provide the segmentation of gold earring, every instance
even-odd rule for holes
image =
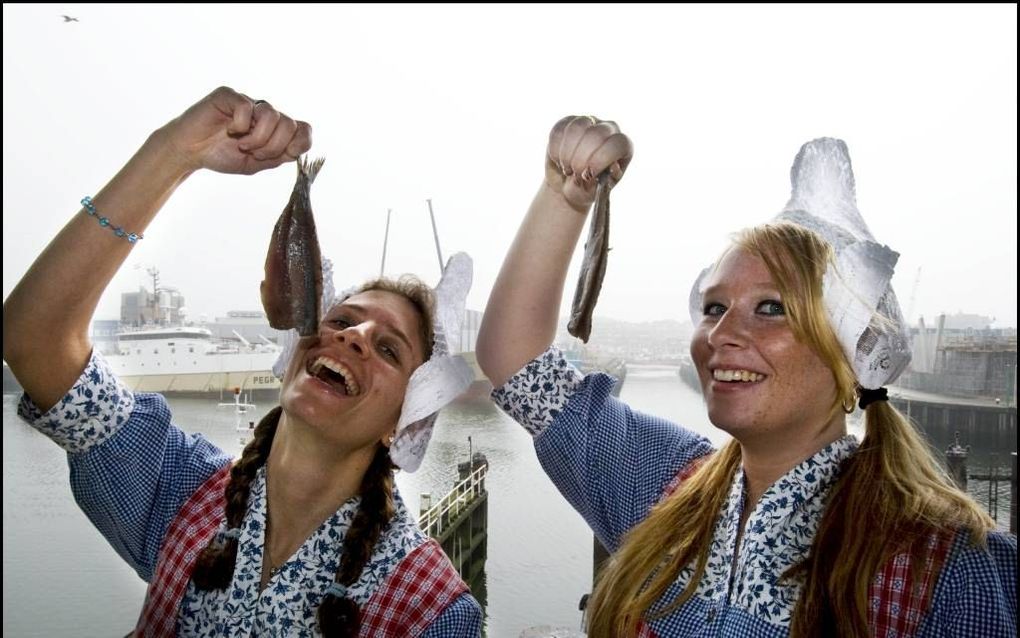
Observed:
[[[847,414],[851,414],[854,412],[856,401],[856,395],[851,395],[849,398],[849,407],[845,398],[842,402],[843,411]]]

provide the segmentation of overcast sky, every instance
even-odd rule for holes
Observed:
[[[261,99],[314,126],[313,153],[328,159],[311,193],[323,251],[337,263],[339,287],[379,274],[387,208],[393,209],[386,273],[415,272],[435,284],[438,266],[425,199],[432,198],[444,254],[467,250],[475,259],[475,282],[468,306],[482,310],[506,249],[540,181],[548,130],[563,114],[588,113],[617,121],[635,143],[635,160],[613,197],[610,263],[597,314],[626,320],[687,319],[687,292],[697,272],[716,257],[732,231],[769,220],[789,198],[789,168],[801,143],[820,136],[842,137],[849,146],[857,178],[858,206],[876,238],[902,254],[893,284],[910,318],[960,311],[993,316],[997,326],[1017,326],[1017,5],[713,6],[510,5],[506,6],[86,5],[3,5],[3,293],[5,298],[44,246],[78,208],[80,197],[97,192],[153,130],[222,83]],[[157,266],[164,284],[180,289],[194,319],[260,307],[258,288],[270,232],[294,185],[293,164],[252,177],[197,174],[181,187],[149,228],[101,302],[96,318],[118,317],[119,295],[147,282],[143,267]],[[576,255],[565,301],[568,308],[580,259]]]

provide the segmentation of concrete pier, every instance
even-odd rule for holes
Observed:
[[[930,394],[889,387],[889,400],[898,410],[914,422],[926,436],[932,444],[942,449],[951,444],[957,432],[961,440],[973,446],[981,448],[1016,450],[1016,430],[1017,408],[985,399],[968,399]]]

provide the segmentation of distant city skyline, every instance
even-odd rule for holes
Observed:
[[[1012,325],[1000,325],[996,317],[959,310],[940,312],[927,317],[918,315],[916,319],[923,319],[927,328],[933,328],[939,316],[945,315],[948,319],[947,327],[957,329],[968,327],[979,329],[983,327],[995,329],[1017,328]],[[186,302],[186,297],[179,288],[168,284],[160,289],[172,292],[175,300],[179,297],[185,302],[183,306],[174,306],[175,314],[183,309],[181,316],[186,316],[188,322],[213,321],[238,313],[266,315],[262,307],[238,308],[231,308],[215,315],[204,313],[194,314]],[[595,320],[636,324],[671,322],[692,327],[690,318],[674,319],[665,317],[634,319],[623,319],[596,313],[594,316]],[[118,319],[123,320],[124,312],[123,308],[124,298],[143,290],[151,296],[151,287],[140,283],[135,291],[121,293],[121,308],[116,316],[105,317],[95,316],[92,321],[109,321]],[[562,314],[559,321],[565,328],[567,316]],[[919,324],[916,320],[910,323],[910,328],[917,328]]]

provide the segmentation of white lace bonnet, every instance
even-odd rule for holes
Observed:
[[[820,138],[804,144],[797,155],[791,170],[792,198],[774,220],[792,222],[816,232],[831,245],[835,256],[835,269],[828,267],[823,280],[823,295],[828,316],[861,387],[875,390],[890,383],[909,365],[911,355],[906,327],[897,299],[890,283],[899,254],[874,239],[857,208],[854,176],[846,144],[840,139]],[[702,317],[701,287],[710,268],[704,270],[696,280],[690,296],[690,310],[692,321],[696,326]]]
[[[474,373],[470,365],[455,350],[456,337],[460,335],[467,294],[472,284],[473,266],[470,256],[465,253],[458,253],[451,256],[435,289],[434,340],[431,358],[416,369],[409,380],[393,443],[390,447],[390,456],[394,463],[404,471],[413,472],[418,469],[425,454],[439,410],[454,400],[470,386],[474,379]],[[337,295],[334,288],[332,266],[328,259],[323,259],[323,280],[322,317],[334,306],[358,292],[358,288],[349,288]],[[299,338],[296,330],[289,330],[281,340],[282,350],[273,368],[274,375],[282,379],[296,348]]]

